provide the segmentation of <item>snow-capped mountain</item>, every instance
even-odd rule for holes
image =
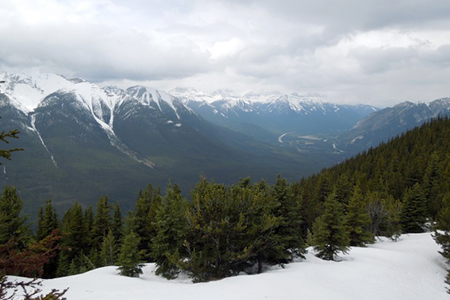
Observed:
[[[251,92],[241,95],[228,91],[221,90],[210,94],[190,88],[177,88],[168,92],[177,97],[201,116],[212,123],[230,128],[248,134],[249,126],[276,134],[281,134],[287,132],[294,132],[303,134],[334,133],[352,128],[361,118],[377,110],[375,107],[367,105],[340,105],[326,102],[318,95],[312,95],[285,94],[278,92],[255,93]]]
[[[34,216],[35,211],[48,198],[60,204],[62,210],[75,201],[88,205],[97,201],[99,195],[107,195],[116,201],[121,201],[127,209],[127,203],[134,203],[135,195],[150,182],[155,185],[165,186],[169,179],[188,190],[196,183],[200,174],[224,183],[234,182],[236,178],[250,176],[255,180],[275,178],[275,174],[280,173],[288,178],[297,179],[319,169],[316,161],[297,157],[292,151],[263,143],[243,134],[208,123],[178,98],[165,92],[142,86],[136,86],[126,89],[110,86],[102,88],[97,85],[81,79],[68,79],[58,75],[20,75],[1,72],[0,77],[0,104],[0,126],[2,130],[17,129],[21,132],[18,140],[14,140],[7,146],[24,148],[24,152],[15,152],[12,161],[2,161],[3,172],[0,177],[0,184],[17,186],[25,202],[33,201],[29,213]]]
[[[338,138],[340,147],[351,147],[360,151],[369,147],[377,146],[380,142],[384,142],[413,128],[420,125],[429,120],[436,117],[450,115],[450,98],[441,98],[428,103],[420,103],[404,102],[394,106],[376,112],[366,117],[359,122],[348,132],[342,135]]]

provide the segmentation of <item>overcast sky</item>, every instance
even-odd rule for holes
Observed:
[[[178,86],[191,86],[208,92],[227,88],[240,92],[277,90],[281,92],[318,93],[327,101],[339,103],[366,103],[381,106],[390,106],[406,100],[426,102],[441,97],[450,97],[450,0],[197,0],[101,0],[97,1],[69,0],[0,0],[0,69],[12,72],[35,72],[57,73],[69,77],[80,77],[102,85],[113,84],[125,87],[135,84],[142,84],[165,90]]]

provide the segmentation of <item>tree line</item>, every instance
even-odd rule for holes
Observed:
[[[133,211],[123,214],[119,204],[113,203],[105,196],[99,198],[96,208],[82,207],[78,202],[59,218],[50,199],[39,211],[37,229],[33,234],[20,212],[23,204],[13,187],[6,187],[0,201],[0,269],[7,274],[50,278],[81,273],[97,267],[118,265],[122,275],[137,276],[142,272],[142,262],[156,262],[156,274],[172,279],[182,272],[189,275],[195,282],[210,281],[242,273],[261,273],[267,265],[283,265],[303,256],[310,245],[317,256],[327,260],[337,260],[340,253],[345,253],[353,246],[364,246],[373,242],[377,236],[386,236],[395,239],[402,233],[422,232],[435,229],[435,238],[443,247],[442,254],[449,260],[450,238],[450,153],[450,119],[438,118],[344,162],[299,182],[289,183],[279,175],[274,185],[269,185],[265,181],[251,182],[250,178],[245,178],[232,185],[223,185],[202,177],[186,198],[176,184],[169,183],[164,191],[150,184],[138,194]]]

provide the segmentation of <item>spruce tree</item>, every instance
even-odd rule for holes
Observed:
[[[439,212],[435,228],[434,229],[434,238],[439,245],[440,245],[442,249],[439,253],[448,261],[450,261],[450,193],[447,193],[444,197],[442,203],[442,207]],[[446,283],[450,285],[450,269],[448,271],[446,279]],[[450,293],[450,289],[448,289],[449,294]]]
[[[113,217],[111,225],[111,229],[113,234],[114,239],[118,244],[121,241],[124,233],[123,223],[122,216],[122,212],[119,203],[116,203],[114,206],[113,213]]]
[[[38,225],[37,232],[36,236],[37,240],[41,240],[48,236],[51,232],[59,227],[59,223],[57,214],[55,210],[52,205],[52,200],[48,199],[45,206],[45,211],[42,207],[39,211],[38,220]]]
[[[16,242],[19,249],[24,249],[31,240],[31,233],[28,226],[25,223],[27,218],[20,216],[23,205],[23,201],[18,195],[15,187],[6,186],[4,190],[3,194],[0,198],[0,245],[6,244],[10,240],[12,239]]]
[[[186,217],[186,212],[189,202],[181,196],[181,192],[176,185],[169,185],[165,196],[162,200],[161,204],[156,213],[154,227],[156,231],[156,235],[152,240],[152,256],[156,263],[156,274],[164,277],[170,279],[176,278],[180,270],[179,261],[187,257],[186,249],[183,244],[189,229]]]
[[[325,202],[325,210],[322,216],[317,219],[313,226],[314,249],[319,252],[315,255],[326,260],[335,260],[335,256],[339,252],[346,254],[349,250],[350,241],[349,234],[345,225],[345,217],[340,203],[336,200],[336,196],[334,192],[332,192]]]
[[[110,230],[107,235],[103,240],[101,250],[100,257],[102,266],[110,266],[115,264],[117,251],[117,247],[112,230]]]
[[[441,255],[445,257],[450,262],[450,193],[447,193],[444,198],[442,202],[442,207],[438,215],[437,221],[434,230],[434,237],[437,243],[441,245],[442,248]]]
[[[279,174],[277,180],[273,187],[271,196],[279,203],[279,207],[273,213],[275,216],[280,218],[280,224],[276,230],[276,234],[280,236],[284,254],[284,257],[273,258],[275,263],[284,262],[292,261],[293,256],[303,257],[305,253],[305,244],[302,235],[302,225],[303,217],[299,199],[294,197],[285,179],[282,179]]]
[[[139,250],[140,250],[144,258],[147,262],[152,260],[150,253],[151,251],[150,247],[152,238],[157,234],[153,225],[155,220],[156,212],[161,202],[161,194],[160,189],[155,189],[150,183],[144,191],[140,191],[138,199],[135,205],[135,209],[132,215],[131,226],[131,230],[139,236],[140,240]]]
[[[88,251],[88,244],[89,240],[87,239],[88,233],[86,230],[85,222],[82,207],[77,201],[73,207],[69,209],[63,217],[62,223],[62,227],[64,238],[62,242],[63,246],[63,250],[60,252],[58,262],[57,276],[65,276],[71,274],[77,274],[81,268],[81,264],[84,263],[82,259],[77,259],[82,255]],[[76,273],[68,273],[70,269]],[[69,267],[72,265],[72,268]]]
[[[424,226],[427,218],[426,201],[424,193],[419,183],[416,183],[412,188],[407,190],[403,199],[403,205],[400,217],[402,232],[407,233],[419,233],[424,231]]]
[[[108,203],[108,199],[105,195],[105,197],[100,197],[99,201],[98,201],[92,229],[92,247],[94,251],[100,250],[103,240],[109,232],[111,225],[110,207]]]
[[[356,185],[350,198],[347,208],[346,222],[345,222],[350,239],[350,246],[364,246],[369,243],[372,243],[374,238],[373,234],[370,231],[370,226],[371,220],[370,215],[367,208],[367,204],[358,185]]]
[[[143,273],[142,269],[144,265],[141,262],[138,248],[140,241],[138,235],[132,232],[125,236],[123,242],[118,259],[118,270],[120,271],[120,275],[131,277],[139,277]]]

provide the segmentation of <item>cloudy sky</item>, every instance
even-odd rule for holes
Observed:
[[[450,0],[444,0],[174,0],[101,0],[95,1],[73,0],[0,0],[0,70],[15,72],[41,72],[62,74],[67,77],[80,77],[102,85],[113,84],[125,87],[138,83],[165,90],[178,86],[189,86],[208,91],[227,88],[239,92],[276,90],[287,93],[318,93],[328,101],[339,103],[367,103],[380,106],[390,106],[403,101],[427,101],[442,97],[450,97]]]

